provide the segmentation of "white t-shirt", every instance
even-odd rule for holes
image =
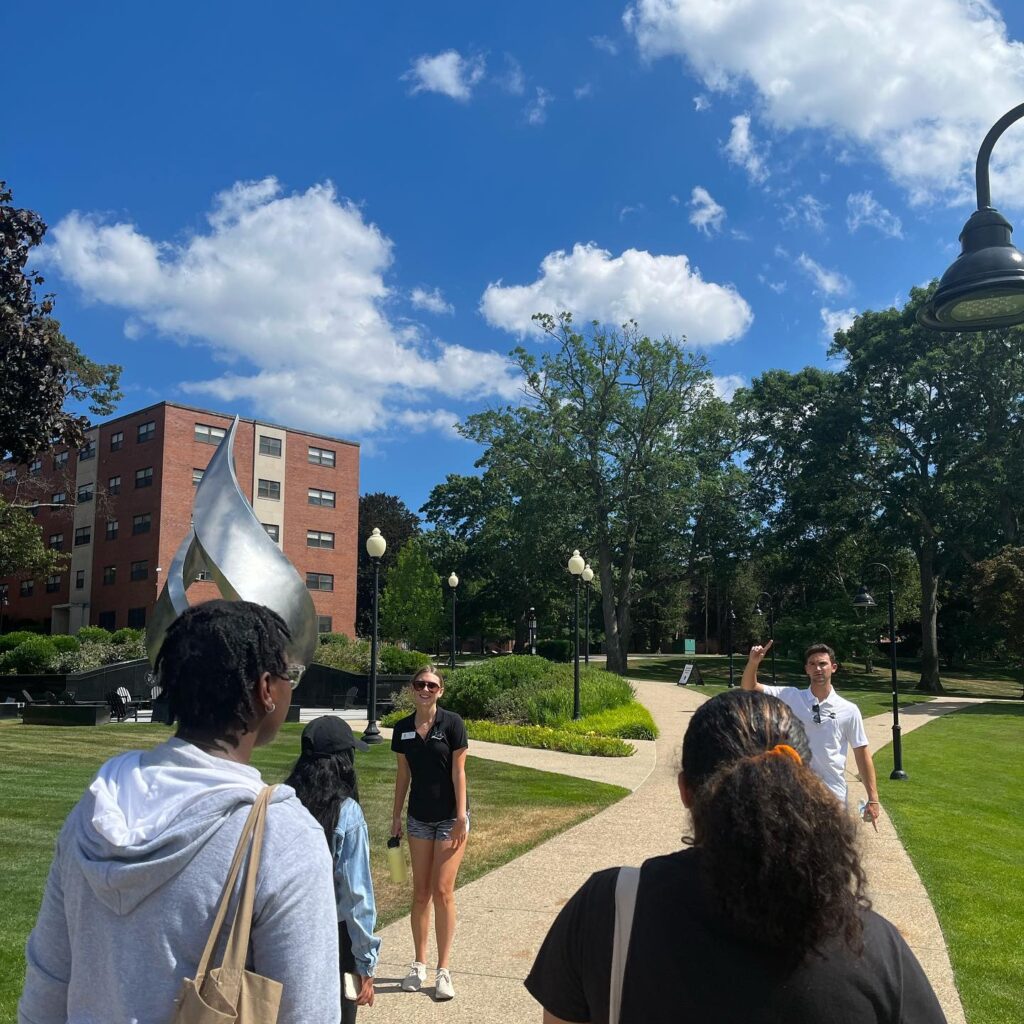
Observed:
[[[845,806],[847,798],[845,768],[849,746],[856,748],[867,746],[867,739],[860,710],[855,704],[843,698],[832,687],[826,699],[819,702],[810,690],[787,686],[765,686],[763,690],[786,703],[803,724],[812,753],[811,767]]]

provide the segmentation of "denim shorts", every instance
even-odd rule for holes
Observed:
[[[432,822],[423,822],[407,814],[407,836],[413,838],[435,841],[447,841],[451,839],[453,830],[457,819],[453,818]],[[470,828],[470,818],[467,810],[466,819],[466,834],[468,835]]]

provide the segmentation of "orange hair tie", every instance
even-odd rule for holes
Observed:
[[[767,752],[769,755],[789,757],[799,765],[802,765],[802,758],[798,751],[791,746],[786,744],[777,744]]]

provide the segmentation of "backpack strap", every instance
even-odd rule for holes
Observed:
[[[640,867],[620,867],[615,888],[615,920],[613,934],[612,960],[610,975],[609,1024],[619,1024],[624,976],[634,915],[640,872]]]

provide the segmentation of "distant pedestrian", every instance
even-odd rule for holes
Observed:
[[[440,1001],[455,997],[448,964],[456,926],[455,882],[465,851],[470,826],[465,764],[468,742],[465,726],[460,716],[437,705],[444,691],[443,681],[432,665],[416,671],[410,682],[416,711],[394,725],[391,749],[397,753],[398,766],[393,807],[392,836],[402,835],[402,810],[409,791],[407,829],[413,876],[413,903],[411,917],[415,958],[401,986],[406,991],[418,991],[426,980],[426,960],[430,913],[433,905],[438,956],[434,998]]]

